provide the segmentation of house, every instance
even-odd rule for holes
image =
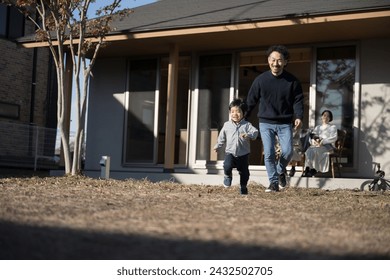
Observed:
[[[289,47],[291,58],[287,69],[298,77],[302,83],[305,95],[305,109],[304,127],[313,127],[318,124],[321,111],[326,108],[333,111],[335,125],[349,131],[343,161],[343,177],[353,178],[372,177],[375,162],[381,163],[381,167],[389,174],[390,170],[389,122],[390,76],[387,70],[390,60],[390,1],[352,1],[348,0],[320,1],[285,1],[281,0],[265,1],[248,0],[244,1],[164,0],[137,8],[130,16],[114,23],[115,31],[107,38],[110,43],[101,53],[94,69],[94,77],[91,82],[89,101],[86,161],[86,174],[100,171],[99,160],[105,154],[111,157],[111,176],[130,177],[144,176],[152,178],[162,172],[179,179],[179,174],[221,174],[223,154],[215,155],[211,148],[223,124],[228,118],[227,104],[234,97],[245,97],[254,78],[260,73],[267,70],[265,51],[271,44],[283,44]],[[261,155],[261,141],[254,141],[252,147],[250,167],[252,175],[266,174]],[[205,176],[201,176],[206,184],[209,179]]]
[[[53,168],[53,163],[44,159],[53,156],[56,136],[57,119],[56,114],[57,100],[56,77],[50,52],[47,48],[34,48],[30,49],[22,48],[17,44],[16,39],[22,36],[35,33],[34,27],[16,8],[0,4],[0,108],[0,166],[4,167],[45,168]]]
[[[390,0],[328,0],[300,0],[296,1],[274,0],[209,1],[205,0],[162,0],[135,9],[131,15],[113,23],[114,30],[106,38],[109,43],[101,52],[94,68],[89,93],[85,174],[100,177],[102,156],[110,156],[110,176],[116,178],[147,178],[152,180],[173,179],[177,181],[208,184],[219,183],[222,170],[223,153],[215,154],[212,149],[219,131],[228,117],[228,103],[235,97],[245,98],[251,83],[257,75],[268,69],[265,52],[270,45],[283,44],[289,48],[291,55],[287,69],[301,80],[305,97],[304,128],[313,127],[320,122],[320,114],[323,109],[332,109],[335,125],[348,131],[343,159],[343,178],[372,178],[376,163],[380,163],[383,170],[390,175],[390,135],[387,131],[389,126],[390,76],[387,69],[390,62]],[[253,142],[250,163],[251,178],[263,178],[266,174],[261,155],[261,140]],[[34,46],[33,42],[24,42],[25,46]],[[254,116],[252,122],[258,124]]]

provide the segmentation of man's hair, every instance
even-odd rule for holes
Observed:
[[[284,59],[287,60],[290,58],[290,55],[288,50],[287,47],[286,47],[282,45],[274,45],[270,47],[269,47],[266,53],[268,58],[270,54],[275,51],[280,53],[281,54],[282,54]]]
[[[239,107],[243,113],[244,115],[247,110],[247,105],[243,100],[239,99],[234,99],[234,100],[230,102],[229,107],[229,111],[230,111],[232,107]]]

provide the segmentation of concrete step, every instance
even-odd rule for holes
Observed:
[[[223,174],[210,174],[176,173],[146,172],[123,172],[111,171],[109,177],[113,179],[126,179],[130,178],[137,179],[146,179],[152,182],[165,181],[169,181],[184,184],[211,185],[223,185]],[[287,177],[287,182],[290,187],[313,188],[319,188],[329,190],[344,189],[359,190],[362,184],[367,181],[372,181],[369,179],[343,178],[331,178],[301,177],[299,173],[293,177]],[[251,174],[249,183],[259,184],[265,187],[269,185],[268,177],[264,174]],[[94,178],[100,178],[100,172],[96,171],[85,171],[85,175]],[[237,172],[233,172],[233,178],[232,185],[239,185],[239,176]],[[57,171],[52,171],[51,174],[55,176]]]

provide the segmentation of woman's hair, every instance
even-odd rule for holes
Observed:
[[[327,112],[329,115],[329,121],[330,123],[333,119],[333,115],[331,111],[329,110],[324,110],[321,114],[321,116],[325,115],[323,114]]]
[[[240,99],[234,99],[234,100],[230,102],[229,107],[229,111],[230,111],[232,107],[239,107],[244,115],[247,110],[247,104],[243,101]]]
[[[290,56],[287,47],[286,47],[282,45],[274,45],[270,47],[269,47],[266,53],[268,58],[270,54],[275,51],[278,52],[284,56],[282,57],[286,60],[288,60]]]

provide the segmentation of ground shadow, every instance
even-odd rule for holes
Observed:
[[[17,260],[102,260],[117,260],[121,259],[138,260],[187,260],[191,259],[195,260],[264,259],[272,260],[289,259],[303,260],[308,259],[384,259],[389,256],[377,255],[334,255],[323,253],[297,251],[257,246],[229,245],[214,241],[207,242],[188,240],[156,238],[138,235],[128,235],[92,232],[50,227],[38,227],[14,224],[9,222],[0,222],[0,259]]]
[[[2,167],[1,167],[0,168],[0,178],[26,178],[37,177],[41,177],[41,178],[50,176],[50,170],[38,170],[34,171],[33,169],[25,168]]]

